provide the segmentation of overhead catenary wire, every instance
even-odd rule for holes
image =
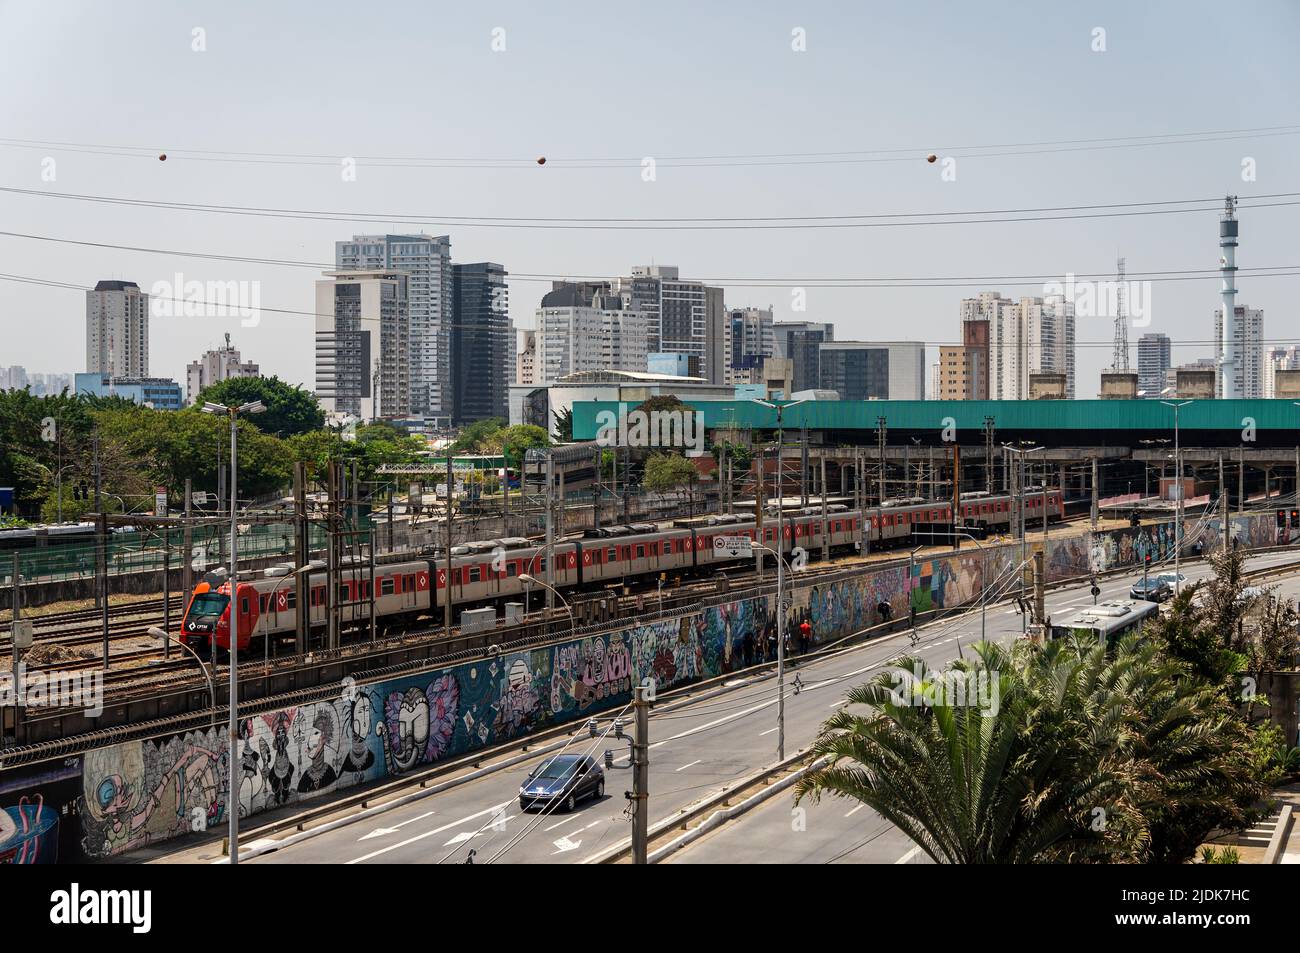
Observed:
[[[782,276],[699,277],[692,280],[704,283],[734,287],[765,287],[784,288],[792,285],[829,288],[860,287],[972,287],[992,284],[1031,285],[1069,280],[1113,280],[1113,272],[1079,272],[1063,270],[1055,273],[1008,275],[1004,274],[936,276]],[[73,239],[30,233],[0,230],[0,236],[23,240],[178,257],[241,263],[326,270],[340,270],[335,262],[239,255]],[[1127,277],[1131,280],[1159,281],[1221,279],[1221,269],[1208,268],[1130,271]],[[560,272],[511,272],[508,276],[511,281],[561,282],[589,281],[612,281],[625,276]],[[1285,277],[1300,270],[1300,264],[1242,267],[1237,272],[1252,277]]]
[[[1172,146],[1245,139],[1286,137],[1300,134],[1300,124],[1279,125],[1131,135],[974,144],[921,145],[871,149],[838,149],[806,152],[649,155],[660,165],[682,168],[824,165],[915,162],[928,154],[939,153],[957,158],[992,158]],[[463,168],[512,169],[535,168],[538,164],[536,156],[471,156],[369,155],[190,148],[167,145],[137,145],[0,137],[0,148],[34,150],[51,149],[105,156],[155,160],[161,152],[177,160],[264,165],[336,165],[343,157],[384,168]],[[569,156],[554,154],[546,158],[552,168],[585,170],[639,167],[647,156]]]
[[[1220,212],[1223,196],[1189,199],[1086,206],[1052,206],[963,211],[866,213],[832,216],[768,216],[741,218],[708,217],[659,219],[649,218],[565,218],[454,216],[443,213],[386,213],[301,209],[186,202],[29,189],[0,185],[0,193],[86,203],[226,215],[335,222],[364,222],[421,226],[474,227],[501,229],[670,231],[879,228],[1011,223]],[[1242,210],[1300,205],[1300,192],[1281,192],[1242,197],[1237,207]]]

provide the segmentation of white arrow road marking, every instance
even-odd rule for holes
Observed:
[[[451,846],[469,840],[474,836],[474,832],[463,832],[465,831],[459,833],[443,844],[444,847]]]
[[[558,849],[555,853],[556,854],[577,850],[580,846],[581,840],[575,841],[571,840],[567,835],[553,842]]]
[[[401,828],[409,824],[423,819],[437,813],[434,811],[430,811],[396,824],[391,827],[380,827],[358,839],[360,841],[397,832]]]
[[[513,803],[513,799],[489,807],[460,819],[394,844],[376,850],[346,862],[350,865],[360,863],[443,832],[456,827],[462,826],[468,822],[487,815],[492,814]]]

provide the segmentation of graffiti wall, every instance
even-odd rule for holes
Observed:
[[[633,686],[650,677],[661,690],[729,672],[775,656],[778,604],[773,596],[729,601],[672,619],[372,684],[344,683],[336,698],[253,716],[239,725],[237,810],[245,817],[403,774],[555,724],[630,703]],[[224,724],[211,728],[93,750],[81,757],[0,772],[0,863],[41,863],[113,856],[221,825],[227,818],[227,748]],[[964,550],[835,581],[793,588],[784,614],[794,652],[858,632],[880,621],[883,606],[892,618],[971,602],[988,586],[1009,585],[1022,558],[1019,545]],[[1172,552],[1172,523],[1049,541],[1044,552],[1050,580],[1139,563],[1148,548],[1160,558]],[[1268,520],[1249,515],[1233,519],[1232,532],[1247,546],[1269,542]]]

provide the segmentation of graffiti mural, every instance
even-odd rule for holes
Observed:
[[[62,859],[76,860],[79,855],[81,758],[71,758],[37,766],[33,769],[16,770],[0,775],[0,864],[53,864]]]

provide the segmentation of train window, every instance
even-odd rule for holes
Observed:
[[[348,585],[346,583],[338,585],[338,598],[341,603],[349,601],[348,589]]]
[[[414,578],[414,574],[409,574],[403,577],[403,583],[402,590],[403,592],[410,591],[414,591],[415,587]]]
[[[673,551],[673,543],[671,539],[663,540],[662,549],[662,555],[671,555]]]
[[[381,595],[392,595],[395,591],[395,580],[391,577],[385,577],[380,580],[380,591]]]
[[[480,567],[476,566],[469,567],[469,581],[472,583],[476,583],[480,581]]]
[[[265,613],[267,609],[267,604],[268,596],[262,593],[259,597],[259,613]]]
[[[519,563],[512,561],[507,564],[507,575],[511,577],[517,576],[519,571]]]
[[[644,544],[638,544],[636,547],[636,557],[639,559],[645,558],[646,554],[646,548]]]
[[[286,600],[285,604],[287,609],[292,609],[296,608],[296,593],[293,589],[289,589],[286,593]]]
[[[247,616],[249,613],[249,609],[250,605],[248,597],[245,596],[240,599],[240,609],[241,615]]]
[[[612,547],[607,550],[606,556],[606,560],[609,564],[617,561],[617,549]]]

